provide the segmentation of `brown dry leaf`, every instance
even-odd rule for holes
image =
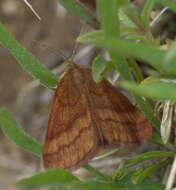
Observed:
[[[104,78],[100,83],[95,83],[91,74],[91,70],[81,65],[70,62],[67,72],[65,73],[58,86],[56,91],[50,115],[49,123],[46,137],[43,156],[45,168],[61,168],[76,169],[85,164],[96,154],[98,148],[102,146],[128,146],[139,145],[147,141],[151,134],[152,129],[148,121],[140,111],[119,91],[114,87]]]

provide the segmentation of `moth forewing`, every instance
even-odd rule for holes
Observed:
[[[152,132],[152,129],[148,121],[144,116],[127,98],[127,97],[114,87],[104,78],[100,83],[95,83],[91,74],[91,70],[82,65],[78,65],[71,61],[68,68],[57,87],[54,98],[49,118],[48,127],[44,147],[43,156],[45,168],[61,168],[76,169],[87,163],[96,153],[98,148],[101,146],[128,146],[139,145],[148,140]]]

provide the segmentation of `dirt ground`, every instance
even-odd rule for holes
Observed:
[[[74,45],[74,41],[80,30],[80,20],[72,15],[68,15],[64,9],[58,5],[57,1],[44,0],[30,1],[33,6],[41,17],[41,21],[40,22],[26,6],[23,1],[11,0],[0,0],[0,20],[16,38],[22,44],[47,67],[52,70],[57,67],[62,63],[63,59],[60,54],[60,50],[67,56],[71,55]],[[42,142],[48,117],[49,108],[53,92],[43,87],[32,82],[33,80],[30,75],[24,71],[6,49],[0,46],[0,107],[7,107],[21,124],[27,132]],[[10,141],[0,132],[0,183],[1,189],[12,190],[17,188],[13,185],[18,178],[30,175],[42,169],[41,160],[38,158],[23,150]]]

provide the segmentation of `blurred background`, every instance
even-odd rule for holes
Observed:
[[[57,67],[57,73],[61,73],[65,70],[63,65],[64,59],[60,52],[67,57],[71,55],[75,46],[75,40],[79,35],[83,24],[81,22],[77,17],[70,14],[56,1],[44,0],[31,0],[30,3],[40,16],[42,20],[40,22],[29,8],[25,4],[23,1],[13,0],[0,0],[0,20],[23,46],[25,47],[43,63],[47,67],[51,70],[55,70]],[[17,120],[29,134],[43,142],[46,126],[47,128],[48,115],[53,93],[52,91],[39,85],[37,81],[33,80],[20,66],[5,48],[0,47],[0,107],[7,107],[13,114]],[[15,190],[16,188],[13,184],[20,178],[29,176],[41,170],[42,170],[42,163],[40,159],[25,151],[14,144],[5,137],[0,130],[0,185],[1,189],[11,190]],[[160,35],[163,40],[175,37],[175,22],[173,22],[175,17],[172,13],[168,12],[153,30],[156,35]],[[142,6],[144,0],[136,0],[135,2],[138,7]],[[110,159],[106,160],[110,167],[113,165],[114,161]],[[99,162],[99,167],[101,167],[101,162]]]
[[[75,44],[75,39],[79,34],[81,25],[80,20],[76,17],[67,13],[63,7],[59,5],[58,1],[42,0],[35,1],[35,0],[30,1],[31,4],[40,16],[42,20],[40,22],[23,1],[13,0],[0,0],[0,20],[23,46],[25,47],[43,63],[47,67],[52,70],[59,66],[63,61],[60,51],[67,57],[71,55]],[[42,141],[44,136],[44,132],[47,126],[49,108],[53,92],[48,89],[43,87],[34,81],[20,66],[7,50],[0,46],[0,107],[7,107],[11,111],[18,121],[30,135]],[[0,130],[0,185],[1,189],[11,190],[16,188],[13,185],[16,180],[26,175],[31,175],[41,169],[41,160],[38,158],[20,148],[7,139]],[[61,72],[65,68],[61,68]]]

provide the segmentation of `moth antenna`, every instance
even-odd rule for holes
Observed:
[[[43,47],[47,49],[46,50],[49,48],[53,54],[54,53],[56,55],[60,56],[64,59],[62,60],[67,60],[71,57],[66,55],[65,55],[63,51],[59,49],[56,49],[49,45],[48,45],[45,43],[40,42],[40,43],[39,47]],[[35,43],[39,42],[36,40],[35,40],[31,40]]]
[[[61,51],[63,50],[58,50],[59,54],[62,56],[64,60],[69,60],[69,57],[71,56],[67,56]]]
[[[72,54],[70,57],[70,59],[74,60],[73,59],[74,55],[75,56],[78,49],[78,47],[80,43],[76,42],[73,49]],[[84,25],[85,27],[84,23],[81,27],[78,37],[83,34],[84,30]]]
[[[74,45],[74,46],[71,56],[69,56],[69,57],[65,59],[65,61],[67,64],[67,68],[69,68],[74,65],[75,65],[74,61],[73,61],[78,49],[79,44],[77,41]],[[84,23],[81,27],[78,37],[84,32],[84,25],[85,27]]]

